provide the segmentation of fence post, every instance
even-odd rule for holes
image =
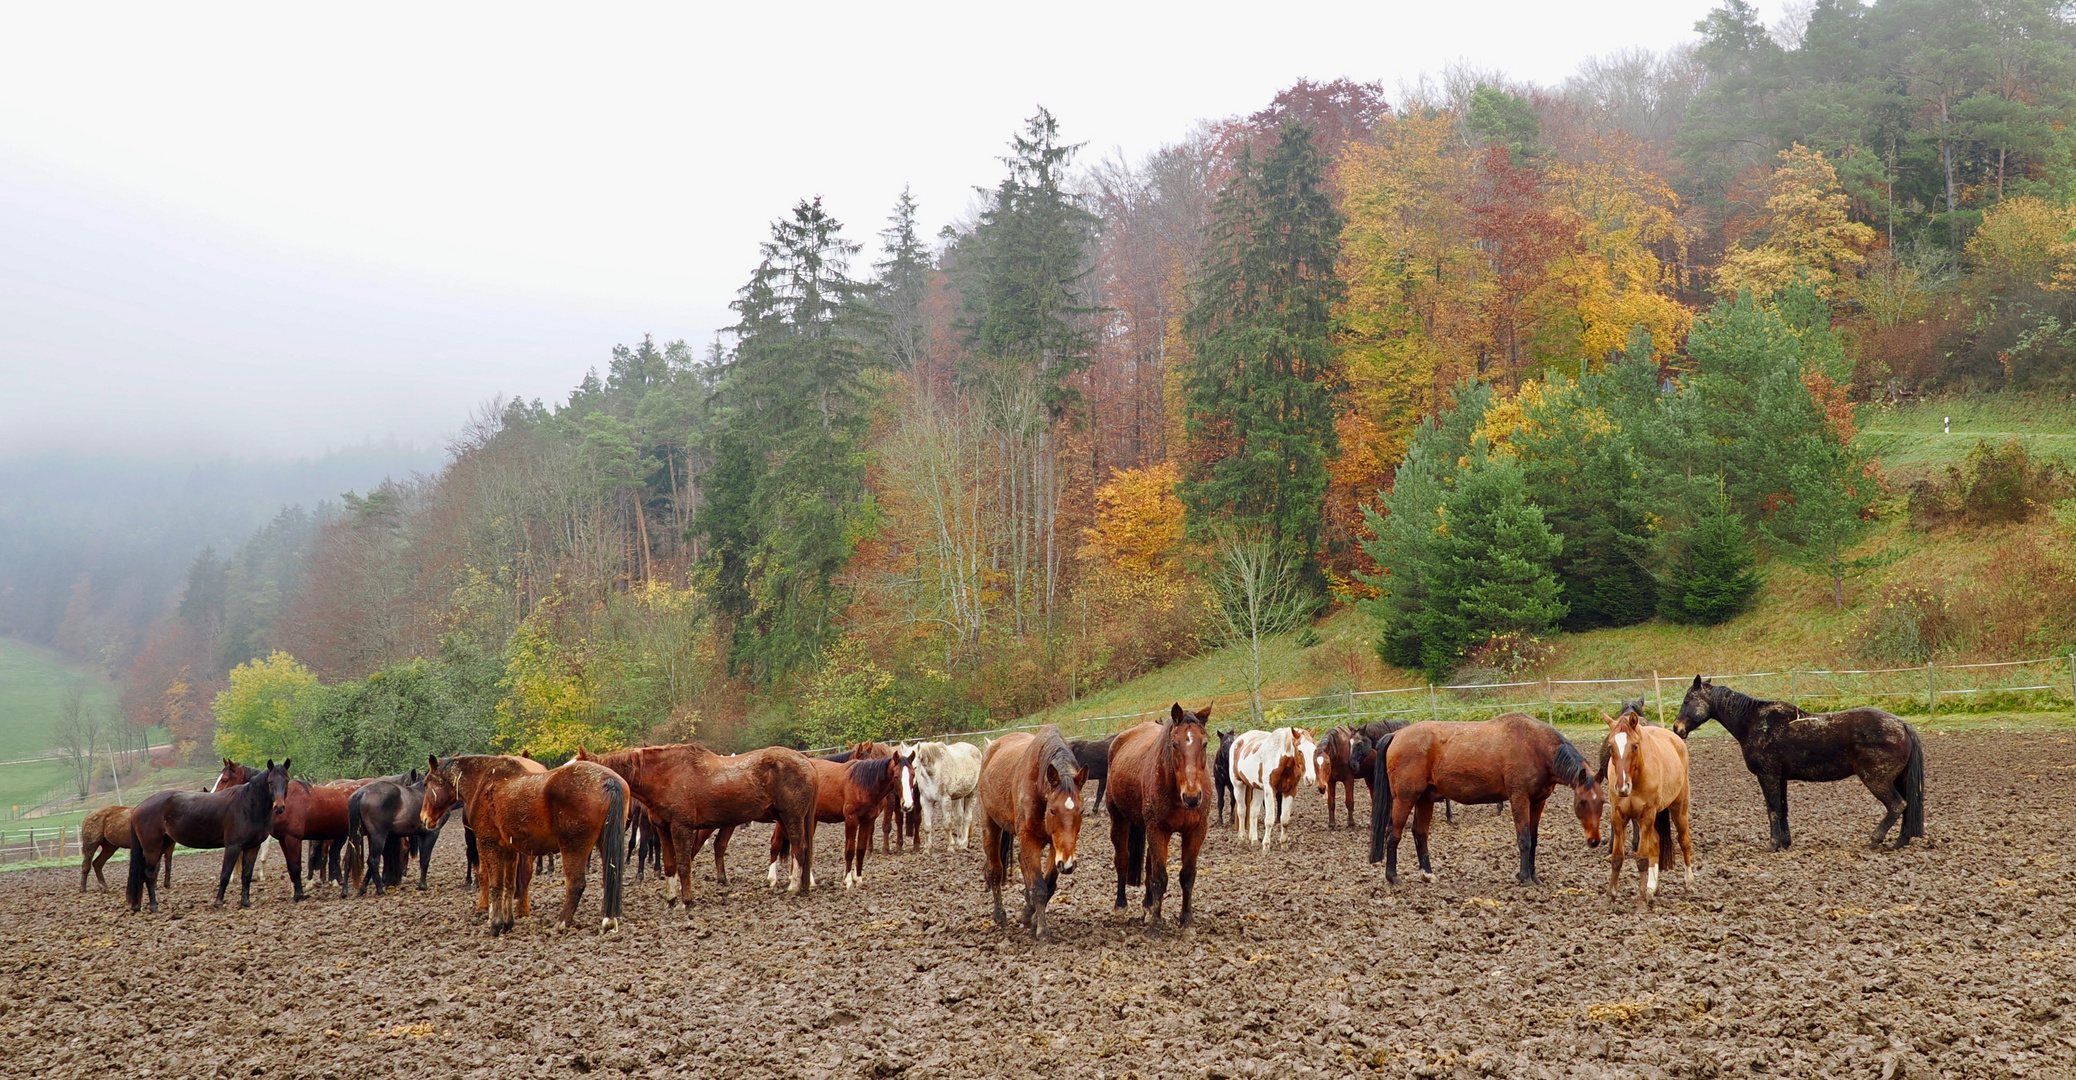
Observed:
[[[1936,680],[1933,661],[1928,661],[1926,667],[1928,699],[1928,715],[1936,716]]]
[[[1346,701],[1348,717],[1348,726],[1355,727],[1355,692],[1351,681],[1346,691]]]
[[[1554,696],[1554,683],[1550,676],[1546,675],[1546,694],[1548,723],[1554,725],[1556,718]]]
[[[2072,710],[2076,710],[2076,651],[2072,651],[2069,657],[2072,695]]]
[[[1799,710],[1797,670],[1791,666],[1789,673],[1789,702]]]
[[[1658,716],[1658,722],[1662,727],[1664,724],[1664,700],[1662,690],[1662,682],[1658,669],[1653,670],[1654,693],[1656,700]]]

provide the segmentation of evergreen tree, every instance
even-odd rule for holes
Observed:
[[[883,240],[883,259],[873,265],[877,273],[874,303],[879,314],[880,346],[890,367],[905,371],[913,370],[926,353],[929,327],[924,308],[929,289],[929,276],[934,266],[930,250],[917,235],[916,204],[909,190],[904,187],[886,228],[879,233]]]
[[[1563,541],[1546,526],[1542,510],[1529,502],[1520,470],[1510,460],[1475,453],[1441,509],[1426,573],[1428,600],[1416,622],[1422,667],[1432,681],[1443,681],[1457,667],[1467,649],[1495,634],[1511,632],[1544,633],[1568,613],[1551,563],[1563,550]]]
[[[1511,448],[1520,463],[1529,499],[1542,509],[1550,529],[1564,540],[1562,553],[1554,563],[1568,611],[1563,625],[1569,630],[1628,625],[1649,619],[1657,606],[1657,583],[1647,568],[1651,553],[1647,508],[1650,504],[1645,467],[1628,432],[1615,424],[1603,402],[1608,379],[1593,373],[1574,383],[1555,373],[1533,393],[1521,393],[1522,427],[1511,436]]]
[[[1378,498],[1379,509],[1363,508],[1371,540],[1362,541],[1365,552],[1380,569],[1380,574],[1363,580],[1378,591],[1377,598],[1363,602],[1374,627],[1377,653],[1386,662],[1411,669],[1422,666],[1421,620],[1430,600],[1429,581],[1442,508],[1455,483],[1460,462],[1471,453],[1474,432],[1483,424],[1493,395],[1490,385],[1467,379],[1454,390],[1452,405],[1437,416],[1423,420],[1393,478],[1392,487]]]
[[[1187,431],[1195,447],[1179,493],[1199,534],[1215,521],[1265,527],[1316,592],[1322,579],[1317,560],[1328,459],[1335,453],[1333,308],[1346,291],[1337,273],[1341,221],[1325,184],[1325,160],[1305,126],[1287,121],[1276,144],[1258,163],[1244,150],[1235,176],[1220,193],[1215,212],[1212,251],[1184,322],[1196,345],[1185,369]]]
[[[1721,623],[1743,612],[1759,588],[1755,549],[1745,523],[1719,494],[1709,509],[1675,540],[1675,547],[1664,586],[1660,613],[1672,621],[1710,625]]]
[[[841,238],[839,224],[814,200],[797,204],[790,218],[774,223],[772,239],[762,246],[764,260],[735,304],[737,346],[720,375],[713,467],[703,481],[709,495],[696,527],[707,536],[720,607],[736,619],[730,666],[755,682],[769,682],[812,665],[834,635],[845,600],[835,582],[870,514],[861,452],[869,424],[866,376],[871,357],[863,342],[870,328],[861,285],[848,277],[848,262],[859,247]]]

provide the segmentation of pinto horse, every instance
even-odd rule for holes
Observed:
[[[1783,850],[1791,846],[1787,802],[1787,781],[1831,782],[1857,776],[1887,811],[1873,832],[1870,845],[1878,849],[1892,826],[1902,820],[1895,844],[1899,849],[1923,834],[1924,756],[1920,738],[1910,724],[1883,710],[1864,706],[1827,714],[1807,714],[1791,703],[1756,699],[1697,676],[1684,697],[1673,731],[1682,738],[1712,719],[1722,724],[1740,743],[1747,768],[1758,778],[1769,814],[1773,850]]]
[[[1252,842],[1258,828],[1263,852],[1268,851],[1279,828],[1286,848],[1290,843],[1287,826],[1295,806],[1295,797],[1300,781],[1317,782],[1313,754],[1316,744],[1310,732],[1299,728],[1282,728],[1269,731],[1249,731],[1234,741],[1232,774],[1235,784],[1240,830],[1247,841]]]
[[[690,901],[692,860],[709,834],[716,837],[717,851],[735,827],[753,822],[775,822],[791,854],[793,868],[789,888],[796,896],[809,890],[818,783],[814,760],[791,748],[773,747],[725,757],[694,742],[595,754],[580,748],[576,758],[598,762],[624,779],[657,826],[667,884],[667,902]]]
[[[362,896],[371,880],[380,896],[388,886],[400,886],[412,852],[404,846],[412,843],[421,866],[418,891],[426,891],[430,858],[446,818],[428,826],[419,819],[426,785],[414,770],[408,782],[389,779],[377,780],[355,791],[349,799],[348,873],[340,881],[340,897],[346,897],[349,877]]]
[[[845,888],[850,889],[862,883],[866,853],[871,849],[873,825],[883,806],[897,805],[904,818],[915,808],[912,750],[904,747],[893,756],[854,760],[845,766],[841,787],[845,836]]]
[[[1355,732],[1348,728],[1333,728],[1316,746],[1313,756],[1318,791],[1324,797],[1329,830],[1335,829],[1336,787],[1345,784],[1345,806],[1348,825],[1352,830],[1355,799],[1355,785],[1359,776],[1353,761]]]
[[[286,813],[289,761],[276,765],[270,759],[265,770],[252,776],[247,782],[212,792],[162,791],[147,798],[131,811],[131,840],[127,898],[131,912],[136,913],[147,890],[153,912],[159,907],[156,899],[158,863],[178,844],[193,848],[222,848],[224,854],[216,903],[221,908],[234,866],[242,867],[240,908],[249,907],[254,865],[260,846],[269,838],[275,825]]]
[[[316,848],[342,844],[346,840],[348,802],[353,792],[374,781],[368,778],[314,785],[302,780],[291,780],[287,794],[286,811],[275,820],[271,835],[280,846],[297,902],[305,898],[302,871],[303,844],[308,841]],[[259,771],[226,758],[211,792],[246,783]],[[337,848],[331,848],[331,867],[337,871]],[[313,858],[312,877],[317,876]]]
[[[985,882],[993,892],[995,925],[1008,927],[1001,896],[1013,847],[1023,877],[1025,902],[1022,923],[1037,941],[1050,940],[1046,906],[1056,891],[1059,873],[1071,873],[1084,810],[1081,788],[1088,777],[1054,725],[1046,725],[1033,732],[1014,732],[990,743],[984,752],[979,786],[986,860]]]
[[[602,932],[616,929],[622,913],[622,883],[626,858],[624,829],[627,817],[628,786],[615,772],[592,761],[573,761],[545,772],[529,772],[501,756],[466,755],[430,759],[418,813],[422,829],[437,830],[458,802],[466,806],[478,840],[482,877],[490,883],[490,933],[494,938],[515,925],[520,869],[534,857],[559,853],[565,879],[565,899],[557,922],[569,929],[585,887],[586,867],[595,848],[602,861]]]
[[[1660,868],[1670,869],[1672,851],[1670,843],[1662,843],[1657,821],[1667,816],[1677,832],[1688,888],[1693,884],[1688,751],[1684,741],[1667,728],[1642,725],[1640,700],[1635,711],[1625,707],[1617,717],[1605,718],[1609,728],[1606,786],[1611,817],[1611,874],[1607,892],[1616,896],[1624,860],[1624,845],[1629,823],[1639,823],[1637,910],[1654,904]]]
[[[1207,758],[1209,705],[1195,714],[1175,702],[1166,721],[1143,723],[1116,735],[1109,746],[1107,798],[1117,878],[1116,909],[1126,908],[1126,887],[1143,885],[1147,935],[1159,935],[1162,905],[1167,885],[1167,855],[1171,838],[1180,835],[1182,906],[1176,923],[1186,928],[1192,921],[1197,862],[1210,821],[1202,799],[1211,780]]]
[[[1576,812],[1590,847],[1598,847],[1605,799],[1601,785],[1574,745],[1554,728],[1524,713],[1509,712],[1482,722],[1421,721],[1385,736],[1375,753],[1370,862],[1386,861],[1387,882],[1397,883],[1397,848],[1410,815],[1423,880],[1434,880],[1428,852],[1428,836],[1434,803],[1443,797],[1473,805],[1505,801],[1513,810],[1520,860],[1519,883],[1536,883],[1535,857],[1543,805],[1558,785],[1573,787]]]

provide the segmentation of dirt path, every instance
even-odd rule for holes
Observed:
[[[615,938],[557,933],[537,917],[496,943],[472,917],[453,836],[436,859],[434,892],[288,904],[286,881],[268,881],[249,911],[207,909],[216,862],[183,856],[169,915],[129,917],[117,893],[78,895],[73,869],[0,874],[0,1074],[27,1076],[559,1076],[582,1072],[680,1077],[1253,1076],[2066,1076],[2076,1072],[2075,745],[2066,734],[1928,735],[1931,844],[1892,854],[1863,848],[1878,807],[1858,784],[1797,785],[1790,794],[1797,847],[1770,853],[1759,791],[1726,738],[1695,740],[1697,885],[1667,881],[1656,913],[1637,918],[1604,897],[1605,850],[1586,850],[1564,792],[1546,814],[1539,889],[1514,886],[1511,824],[1473,807],[1434,832],[1438,882],[1389,888],[1364,860],[1364,835],[1327,832],[1315,797],[1300,808],[1296,849],[1264,857],[1215,834],[1199,881],[1200,927],[1183,938],[1148,942],[1130,917],[1112,912],[1107,819],[1091,819],[1053,923],[1060,942],[1042,948],[989,927],[978,852],[872,858],[863,890],[840,889],[841,829],[826,826],[816,845],[823,888],[801,903],[762,890],[762,830],[737,839],[734,887],[717,891],[706,860],[691,919],[665,910],[654,879],[632,894],[629,925]],[[552,914],[560,888],[549,880],[535,906]],[[581,920],[596,925],[596,881]]]

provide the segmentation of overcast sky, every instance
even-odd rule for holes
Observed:
[[[773,218],[815,194],[868,245],[903,184],[912,185],[931,233],[999,178],[1004,142],[1042,102],[1091,156],[1138,156],[1206,119],[1253,111],[1297,78],[1408,81],[1456,60],[1553,85],[1591,54],[1683,43],[1714,0],[1457,0],[1451,3],[1111,3],[425,6],[10,4],[0,16],[0,453],[300,456],[373,438],[436,445],[493,394],[559,397],[619,341],[712,337]]]

